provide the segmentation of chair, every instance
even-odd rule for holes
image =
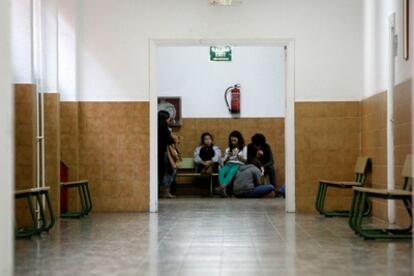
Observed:
[[[16,238],[30,238],[32,235],[39,234],[44,231],[46,232],[50,230],[53,226],[55,222],[53,211],[49,194],[50,187],[40,187],[38,188],[32,188],[23,190],[19,190],[15,191],[15,199],[26,199],[29,207],[32,221],[32,227],[28,228],[21,228],[16,224]],[[36,206],[39,208],[39,216],[37,219],[35,210]],[[46,209],[44,208],[42,200],[42,195],[46,201]],[[46,218],[45,211],[48,211],[49,217],[48,219]],[[33,207],[32,198],[36,199],[35,200],[35,204]]]
[[[60,183],[62,191],[64,189],[78,189],[79,196],[81,204],[81,209],[78,211],[71,211],[73,212],[68,211],[64,213],[60,214],[62,218],[79,218],[88,215],[92,209],[92,202],[88,184],[88,180],[83,180],[79,181],[67,182],[62,182]]]
[[[349,220],[350,227],[359,235],[366,239],[412,239],[412,198],[414,194],[412,191],[412,186],[413,174],[411,165],[412,163],[412,155],[407,155],[402,172],[403,180],[403,189],[396,189],[392,190],[358,187],[353,188],[354,193]],[[378,198],[388,200],[399,200],[403,201],[405,207],[410,217],[410,226],[404,229],[380,229],[364,228],[362,227],[364,202],[371,198]]]
[[[343,210],[327,211],[324,206],[328,187],[342,189],[351,189],[354,187],[360,187],[364,186],[368,169],[371,160],[367,157],[358,157],[356,163],[354,171],[355,175],[354,181],[343,181],[321,180],[319,182],[319,187],[316,199],[315,207],[318,212],[326,217],[347,217],[349,214],[349,210]],[[370,214],[371,206],[369,202],[366,202],[365,211],[365,215]]]

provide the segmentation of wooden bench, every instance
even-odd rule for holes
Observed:
[[[89,214],[92,209],[92,202],[88,184],[88,180],[79,180],[81,181],[64,182],[60,183],[61,189],[78,189],[78,192],[80,200],[81,205],[81,209],[77,211],[68,211],[59,215],[63,218],[80,218]]]
[[[411,165],[412,163],[412,155],[408,155],[405,160],[402,175],[404,180],[403,183],[403,189],[397,189],[391,190],[360,187],[353,187],[353,199],[349,216],[349,225],[356,233],[366,239],[412,239],[412,198],[414,194],[412,191],[412,186],[413,174]],[[388,200],[401,200],[403,203],[410,217],[410,226],[404,229],[387,228],[383,229],[364,228],[362,225],[363,219],[364,203],[371,198],[378,198]]]
[[[327,211],[324,206],[325,204],[326,194],[329,187],[333,188],[344,189],[351,189],[354,187],[363,187],[365,183],[366,177],[367,172],[370,160],[368,157],[358,157],[356,163],[354,171],[355,175],[354,181],[344,181],[322,180],[319,181],[319,187],[316,199],[315,207],[318,212],[326,217],[348,217],[349,213],[349,210],[343,210]],[[365,215],[369,214],[371,210],[371,204],[367,200],[365,210]]]
[[[15,200],[23,199],[27,199],[28,204],[32,221],[32,227],[28,228],[19,228],[16,221],[15,229],[17,238],[29,238],[35,234],[39,234],[44,231],[49,231],[53,226],[55,222],[55,219],[51,205],[49,194],[50,187],[42,187],[38,188],[33,188],[15,191]],[[42,200],[42,196],[46,199],[47,209],[49,216],[49,220],[46,219],[45,211]],[[36,217],[36,204],[39,209],[39,218]],[[34,208],[32,201],[33,196],[36,201]]]
[[[219,173],[205,174],[197,173],[196,170],[195,164],[193,160],[193,158],[182,158],[181,163],[180,161],[177,165],[177,172],[176,176],[179,177],[200,177],[209,178],[209,182],[210,196],[211,198],[213,195],[213,177],[217,177]]]

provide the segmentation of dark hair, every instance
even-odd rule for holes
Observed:
[[[201,144],[200,144],[201,146],[204,145],[204,139],[206,136],[210,136],[212,140],[214,140],[213,135],[208,132],[204,132],[201,136]]]
[[[261,169],[262,164],[261,163],[259,159],[255,157],[250,159],[247,162],[247,164],[252,164],[256,166],[257,168]]]
[[[166,110],[162,110],[158,112],[158,125],[161,126],[167,126],[166,120],[169,118],[170,118],[170,116],[169,112],[165,111]]]
[[[252,144],[259,146],[263,146],[266,145],[266,139],[264,135],[260,133],[257,133],[253,135],[251,139]]]
[[[242,135],[239,131],[232,131],[229,136],[228,142],[230,150],[233,149],[233,146],[231,142],[231,137],[239,138],[238,139],[238,144],[237,146],[239,150],[243,150],[243,149],[245,145],[244,139]]]

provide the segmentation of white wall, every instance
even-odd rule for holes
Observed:
[[[229,38],[294,38],[296,54],[295,82],[296,100],[353,100],[361,98],[363,87],[363,39],[362,35],[363,19],[363,0],[266,0],[244,1],[242,5],[231,7],[211,7],[206,0],[182,0],[178,1],[146,0],[91,0],[87,1],[61,0],[65,2],[70,1],[76,4],[76,17],[72,23],[76,44],[69,52],[76,53],[77,64],[65,65],[69,77],[75,74],[78,85],[77,91],[61,87],[68,92],[61,96],[64,100],[76,98],[91,101],[140,100],[147,101],[149,97],[149,38],[208,38],[212,39]],[[65,17],[73,11],[61,5],[60,14]]]
[[[191,118],[214,117],[231,117],[224,100],[224,93],[225,89],[237,83],[241,83],[241,117],[285,117],[285,94],[284,49],[280,47],[233,47],[232,62],[209,62],[209,47],[202,47],[159,47],[157,53],[157,74],[156,79],[158,96],[180,96],[182,100],[182,116]]]
[[[0,166],[1,170],[0,177],[1,188],[0,197],[0,260],[0,275],[8,276],[13,274],[13,245],[14,235],[12,230],[14,225],[12,201],[13,197],[12,192],[14,185],[13,136],[13,109],[11,85],[10,41],[10,1],[0,1],[0,93]]]
[[[44,92],[56,92],[58,88],[57,85],[57,66],[58,62],[57,55],[57,0],[12,0],[11,5],[11,50],[13,74],[12,77],[14,83],[37,83],[39,91]]]
[[[76,51],[77,53],[76,38],[76,18],[77,8],[76,1],[70,0],[58,0],[58,61],[58,90],[61,95],[61,99],[67,101],[76,101],[77,97],[77,79],[76,75],[77,67],[77,58]]]
[[[396,57],[395,78],[396,85],[412,77],[411,64],[413,57],[413,49],[414,39],[412,34],[410,37],[410,60],[406,61],[403,58],[403,36],[402,13],[402,0],[364,0],[364,12],[365,16],[364,29],[364,36],[365,40],[364,45],[364,72],[365,78],[364,97],[368,97],[377,93],[387,90],[388,72],[388,44],[389,32],[388,17],[395,12],[396,16],[396,32],[398,35],[398,56]],[[413,19],[413,6],[411,2],[410,18]],[[413,21],[409,22],[413,27]]]
[[[11,51],[13,74],[13,83],[32,83],[32,38],[31,15],[31,0],[12,0],[11,3],[11,43],[12,53]]]
[[[57,8],[58,0],[41,0],[42,5],[40,13],[41,13],[41,44],[39,48],[41,57],[40,82],[40,91],[45,92],[58,92],[58,10]]]

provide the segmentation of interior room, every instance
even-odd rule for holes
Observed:
[[[177,110],[177,126],[172,127],[173,133],[182,137],[179,147],[181,158],[193,158],[196,147],[200,145],[201,134],[208,132],[213,136],[214,143],[219,149],[223,159],[225,150],[228,146],[228,136],[235,129],[242,133],[246,146],[251,142],[251,137],[257,133],[263,134],[271,148],[276,170],[277,187],[281,187],[285,184],[284,131],[285,103],[285,51],[283,47],[267,47],[232,46],[231,61],[210,61],[210,46],[165,46],[157,48],[156,73],[156,83],[157,97],[161,100],[169,100],[179,98],[180,106]],[[209,196],[209,179],[201,179],[188,176],[180,176],[182,170],[177,171],[176,194],[186,196]],[[236,84],[240,85],[240,110],[236,113],[231,110],[232,95],[230,89],[225,96],[227,89]],[[214,176],[213,182],[216,186],[218,179]],[[227,103],[224,97],[228,98]]]
[[[7,0],[0,2],[0,156],[2,191],[0,195],[0,275],[402,275],[413,275],[412,217],[413,141],[413,5],[411,0],[261,0],[117,0]],[[273,156],[273,167],[264,161],[267,147],[256,134],[263,134]],[[243,143],[235,130],[244,137]]]

